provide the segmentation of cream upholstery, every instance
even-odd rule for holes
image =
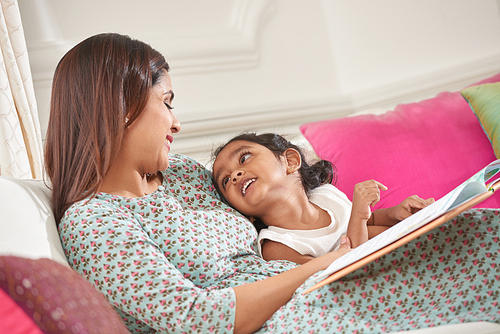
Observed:
[[[42,180],[24,180],[1,176],[0,183],[0,255],[13,255],[35,259],[40,258],[49,258],[68,266],[59,238],[51,209],[50,198],[50,190]]]

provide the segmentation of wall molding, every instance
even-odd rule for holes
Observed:
[[[160,50],[165,50],[164,54],[172,66],[172,72],[176,75],[244,69],[257,66],[259,62],[259,34],[266,21],[272,17],[276,10],[276,0],[236,0],[234,4],[229,18],[226,25],[222,25],[217,28],[201,30],[197,29],[186,31],[172,31],[172,35],[159,37],[158,33],[146,35],[143,38]]]
[[[242,113],[238,115],[231,115],[228,110],[227,117],[217,118],[193,121],[182,122],[182,131],[175,136],[175,151],[179,153],[188,154],[194,154],[211,151],[214,142],[223,140],[235,134],[245,131],[268,132],[275,132],[286,133],[293,136],[298,130],[298,125],[308,122],[329,118],[336,118],[348,115],[351,111],[350,105],[349,101],[339,97],[335,98],[313,101],[309,101],[302,104],[295,103],[291,105],[287,103],[278,106],[278,105],[264,107],[258,110],[254,109],[249,113]],[[211,113],[206,111],[206,115]]]
[[[305,101],[301,103],[285,103],[278,105],[266,105],[255,108],[233,108],[222,113],[228,116],[211,118],[182,122],[182,132],[175,136],[175,143],[173,147],[173,152],[186,154],[194,157],[207,157],[214,146],[227,140],[235,134],[245,131],[255,131],[259,132],[270,131],[284,133],[288,135],[290,139],[301,140],[299,126],[304,123],[327,119],[343,117],[368,109],[381,110],[392,110],[397,104],[416,102],[433,97],[441,91],[455,91],[493,75],[500,73],[500,54],[476,61],[433,72],[367,91],[335,96],[332,91],[332,96],[322,99]],[[202,115],[214,114],[205,109]],[[190,114],[197,114],[191,110]]]
[[[266,21],[272,17],[276,10],[276,0],[236,0],[234,4],[229,18],[217,28],[207,29],[173,30],[169,36],[155,32],[143,35],[142,39],[146,41],[158,50],[168,50],[163,53],[172,65],[172,71],[175,75],[192,74],[233,70],[239,70],[257,66],[259,61],[259,34]],[[33,76],[34,80],[39,81],[51,80],[56,66],[61,58],[77,42],[63,39],[62,34],[53,34],[47,39],[27,42]],[[60,30],[55,21],[48,23],[46,17],[39,17],[39,21],[46,25],[51,24],[50,29],[56,31]],[[49,14],[39,13],[43,16]]]
[[[51,82],[58,63],[65,53],[71,49],[75,44],[69,41],[58,41],[52,40],[50,41],[41,41],[37,42],[27,41],[28,55],[29,55],[33,79],[36,82],[44,82],[48,81]]]
[[[469,62],[464,64],[456,65],[404,80],[360,92],[352,93],[350,97],[354,111],[359,111],[365,109],[379,107],[389,107],[394,106],[399,103],[418,102],[419,100],[432,97],[442,91],[456,91],[490,76],[500,73],[500,54],[496,54],[491,56]]]

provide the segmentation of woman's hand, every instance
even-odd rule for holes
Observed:
[[[314,259],[314,261],[318,261],[318,263],[322,261],[324,262],[322,270],[326,269],[332,262],[351,251],[352,243],[351,245],[351,241],[348,236],[343,236],[342,235],[340,244],[339,249],[330,252],[326,254]]]

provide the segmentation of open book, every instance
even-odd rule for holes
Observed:
[[[328,268],[314,279],[320,281],[303,293],[308,293],[322,286],[335,281],[359,268],[401,246],[447,221],[491,196],[496,189],[500,188],[500,158],[487,166],[463,183],[440,199],[359,246],[333,262]]]

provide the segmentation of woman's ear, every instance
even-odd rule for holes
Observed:
[[[301,157],[298,151],[292,148],[288,148],[283,154],[285,159],[287,171],[288,174],[291,174],[300,169],[301,165]]]

